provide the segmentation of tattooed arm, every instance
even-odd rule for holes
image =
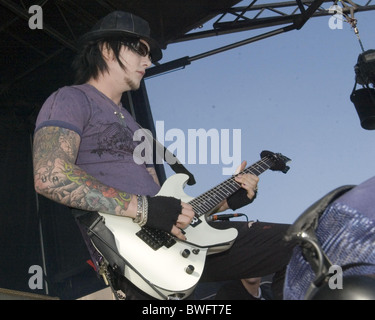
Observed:
[[[35,190],[40,194],[50,199],[67,206],[90,211],[98,211],[106,213],[127,216],[134,218],[136,214],[136,196],[124,192],[108,186],[102,183],[74,164],[76,159],[80,143],[80,136],[73,131],[67,129],[56,127],[44,127],[37,131],[34,138],[33,155],[34,177],[34,182]]]

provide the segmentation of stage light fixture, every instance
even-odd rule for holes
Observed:
[[[360,38],[357,26],[357,20],[354,16],[354,7],[349,7],[350,17],[346,12],[343,16],[353,29],[356,36],[357,36],[362,52],[358,57],[357,63],[354,67],[355,75],[355,83],[350,98],[356,109],[360,122],[362,128],[368,130],[375,130],[375,88],[374,90],[375,82],[375,50],[372,49],[365,51],[364,47]],[[357,84],[362,85],[362,88],[357,90]],[[343,1],[343,5],[347,8],[346,4]]]
[[[375,88],[374,90],[375,82],[375,50],[371,49],[364,52],[360,54],[358,58],[357,63],[354,68],[355,72],[355,84],[352,92],[350,98],[353,103],[355,107],[360,120],[361,128],[368,130],[375,130]],[[357,90],[357,84],[362,85],[362,88]]]
[[[357,111],[362,128],[368,130],[375,130],[375,88],[374,90],[375,82],[375,50],[371,49],[363,52],[358,56],[357,64],[354,66],[355,76],[355,82],[353,90],[350,96],[350,99],[353,103]],[[357,90],[357,84],[362,85],[362,88]]]

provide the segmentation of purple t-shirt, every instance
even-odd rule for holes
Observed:
[[[88,84],[64,87],[53,93],[46,101],[42,107],[37,119],[35,131],[46,126],[54,126],[61,127],[75,131],[82,138],[76,164],[103,183],[128,193],[154,196],[160,189],[147,170],[147,165],[140,159],[137,164],[133,158],[134,150],[140,142],[132,140],[134,132],[140,128],[128,111],[120,106],[124,119],[114,113],[119,111],[119,106],[94,87]]]

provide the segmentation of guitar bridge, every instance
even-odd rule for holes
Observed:
[[[170,234],[165,231],[147,227],[142,227],[142,229],[135,234],[140,238],[154,250],[157,250],[163,246],[165,246],[169,248],[174,245],[176,241]]]

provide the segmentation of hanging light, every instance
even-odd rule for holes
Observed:
[[[375,88],[374,90],[375,83],[375,50],[369,50],[365,51],[361,40],[359,36],[357,25],[357,21],[354,17],[354,9],[350,8],[351,16],[346,16],[348,24],[350,23],[358,39],[362,52],[359,56],[356,64],[354,68],[355,72],[355,84],[352,92],[350,98],[355,106],[360,122],[362,128],[368,130],[375,130]],[[357,84],[362,85],[361,89],[356,90]]]
[[[359,55],[357,63],[354,68],[355,72],[355,84],[352,92],[350,98],[353,103],[354,104],[360,120],[361,128],[368,130],[375,130],[375,91],[374,87],[375,83],[375,50],[367,50]],[[362,85],[361,89],[356,90],[357,84]]]

